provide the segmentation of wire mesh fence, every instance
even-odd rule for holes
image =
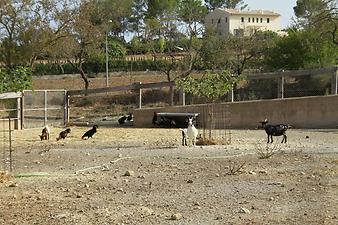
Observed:
[[[218,104],[208,104],[207,107],[204,107],[201,116],[201,120],[202,136],[203,140],[208,140],[213,142],[216,144],[231,144],[231,129],[230,131],[231,123],[231,113],[229,109],[229,105],[225,105],[225,107],[221,108],[216,105]]]
[[[13,142],[12,133],[14,129],[15,119],[8,117],[7,119],[3,118],[0,122],[0,133],[1,137],[0,140],[1,160],[2,167],[0,170],[7,172],[12,172],[13,170],[14,165],[13,152],[12,146]]]
[[[66,107],[65,103],[66,95],[66,91],[62,90],[43,90],[31,91],[27,90],[29,91],[24,91],[23,98],[23,124],[24,128],[28,128],[41,127],[48,124],[56,126],[64,125],[66,118]]]
[[[153,108],[180,105],[211,104],[209,99],[188,93],[185,94],[175,86],[174,82],[160,82],[158,83],[134,83],[130,85],[117,87],[107,88],[96,93],[96,90],[88,92],[83,91],[70,93],[70,107],[72,116],[93,118],[115,116],[129,113],[135,108]],[[236,85],[231,92],[219,99],[214,103],[238,101],[245,101],[284,98],[336,94],[337,90],[337,67],[312,70],[283,71],[272,73],[247,75],[247,78]]]

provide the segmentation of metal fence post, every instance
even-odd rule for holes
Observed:
[[[338,83],[338,70],[336,70],[333,74],[331,80],[331,94],[333,95],[337,95],[338,93],[337,89]]]
[[[67,92],[65,89],[64,94],[64,124],[65,126],[68,122],[69,124],[69,97]]]
[[[139,93],[139,104],[138,105],[140,110],[142,107],[142,90],[140,85],[143,83],[141,82],[138,83]]]
[[[231,102],[234,102],[234,88],[233,85],[230,91]]]
[[[16,117],[17,119],[15,123],[15,128],[19,130],[23,129],[21,127],[21,98],[17,98],[17,102]]]
[[[11,173],[13,169],[12,160],[12,136],[11,119],[9,115],[8,119],[9,123],[9,161],[10,167],[10,171]]]
[[[179,91],[179,103],[183,106],[185,106],[185,93],[183,89],[181,88]]]
[[[23,130],[25,127],[25,91],[22,91],[22,95],[21,106],[21,126]]]
[[[48,108],[47,101],[47,92],[45,89],[44,94],[44,126],[48,125],[47,124],[47,106]]]
[[[285,80],[283,73],[282,75],[279,79],[278,77],[278,92],[277,97],[283,99],[284,97],[284,78]]]

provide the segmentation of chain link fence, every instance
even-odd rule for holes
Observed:
[[[42,127],[48,124],[54,126],[61,126],[65,124],[66,120],[66,106],[65,101],[67,92],[64,90],[40,90],[32,91],[28,90],[23,92],[23,128],[31,128]]]

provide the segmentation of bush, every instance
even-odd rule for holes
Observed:
[[[2,81],[0,84],[0,93],[14,91],[21,91],[25,89],[28,89],[32,87],[31,71],[29,68],[23,67],[15,67],[17,68],[10,69],[4,68],[0,68],[0,80]]]

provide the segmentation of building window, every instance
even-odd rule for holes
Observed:
[[[260,22],[262,23],[263,22],[263,18],[260,18]]]
[[[221,18],[219,18],[218,23],[219,25],[221,22]]]
[[[249,23],[251,18],[249,16],[248,21]]]
[[[241,17],[241,21],[243,24],[244,20],[244,17]]]
[[[214,20],[213,18],[211,23],[214,24]]]
[[[252,18],[252,22],[254,23],[255,22],[255,18]]]
[[[225,23],[227,23],[228,19],[227,21],[227,17],[225,17]]]
[[[256,18],[256,22],[258,23],[259,22],[259,18]]]
[[[267,23],[270,23],[270,19],[268,17],[267,19]]]

